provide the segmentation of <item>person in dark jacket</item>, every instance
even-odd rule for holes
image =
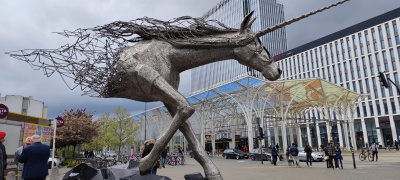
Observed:
[[[162,152],[161,155],[162,161],[162,165],[164,169],[165,167],[165,165],[168,152],[166,147]]]
[[[306,154],[306,158],[307,166],[312,166],[312,160],[311,153],[312,155],[312,150],[311,146],[307,143],[307,144],[304,149],[304,150]]]
[[[142,154],[142,158],[143,158],[149,154],[150,154],[151,151],[154,146],[155,143],[155,139],[151,139],[145,142],[145,146]],[[148,174],[155,174],[157,173],[157,169],[158,169],[160,165],[158,159],[152,169],[147,171],[143,174],[141,175]]]
[[[335,150],[336,157],[337,161],[335,161],[335,168],[340,168],[341,166],[341,169],[343,169],[343,165],[342,162],[343,158],[341,152],[341,150],[339,144],[337,144]],[[340,166],[339,165],[340,162]]]
[[[333,162],[336,155],[335,156],[335,151],[334,147],[333,140],[330,140],[330,141],[326,148],[325,149],[325,153],[328,157],[329,155],[329,158],[327,162],[328,164],[328,168],[333,168],[334,170]]]
[[[0,131],[0,180],[4,180],[4,175],[5,177],[4,171],[7,167],[7,155],[5,147],[3,143],[5,141],[6,133],[2,131]]]
[[[292,145],[289,150],[291,158],[292,158],[294,165],[297,165],[295,166],[299,168],[301,167],[299,163],[298,154],[299,153],[298,148],[297,148],[295,143],[292,143]]]
[[[19,163],[24,163],[24,165],[22,177],[24,180],[45,180],[47,175],[48,175],[48,171],[47,162],[50,156],[50,146],[42,144],[40,136],[36,135],[32,135],[32,140],[33,144],[24,148],[18,160]]]
[[[276,165],[278,155],[278,151],[276,147],[277,146],[272,146],[271,151],[272,160],[271,163],[274,164],[275,167]]]

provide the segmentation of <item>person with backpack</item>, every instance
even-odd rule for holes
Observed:
[[[305,146],[304,150],[306,153],[306,159],[307,165],[308,167],[312,166],[312,156],[311,158],[312,149],[310,145],[309,144],[308,142],[306,146]]]
[[[374,161],[374,157],[376,156],[376,161],[378,161],[378,147],[379,147],[377,143],[373,142],[371,146],[370,145],[370,149],[372,152],[372,161]]]
[[[292,145],[289,151],[290,151],[290,155],[292,158],[293,162],[296,166],[296,167],[300,168],[300,166],[298,158],[298,149],[295,144],[296,143],[292,143]]]

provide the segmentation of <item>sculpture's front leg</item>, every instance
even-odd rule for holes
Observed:
[[[184,135],[188,142],[189,148],[192,149],[193,156],[196,161],[200,163],[204,170],[205,175],[208,180],[221,180],[223,179],[218,168],[215,165],[210,158],[206,153],[204,147],[199,142],[195,136],[194,132],[193,132],[188,123],[189,122],[186,122],[182,124],[182,125],[179,129]]]
[[[188,142],[188,145],[190,149],[192,149],[193,156],[196,161],[200,163],[200,164],[203,168],[206,178],[210,180],[221,180],[223,179],[219,171],[219,170],[211,160],[209,156],[206,153],[203,146],[198,141],[188,122],[184,122],[179,129],[184,135]],[[174,117],[176,110],[171,105],[164,103],[165,106],[168,110],[170,114]]]

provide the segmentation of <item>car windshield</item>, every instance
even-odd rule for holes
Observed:
[[[298,148],[298,151],[304,151],[304,148]]]
[[[233,151],[237,153],[245,153],[241,151],[242,150],[234,149]]]

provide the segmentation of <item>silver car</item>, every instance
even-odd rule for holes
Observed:
[[[324,160],[324,156],[325,156],[323,153],[319,152],[312,152],[311,155],[311,160],[314,161],[322,161]],[[304,148],[298,148],[299,153],[298,156],[299,160],[302,161],[306,161],[306,151],[305,153]]]

